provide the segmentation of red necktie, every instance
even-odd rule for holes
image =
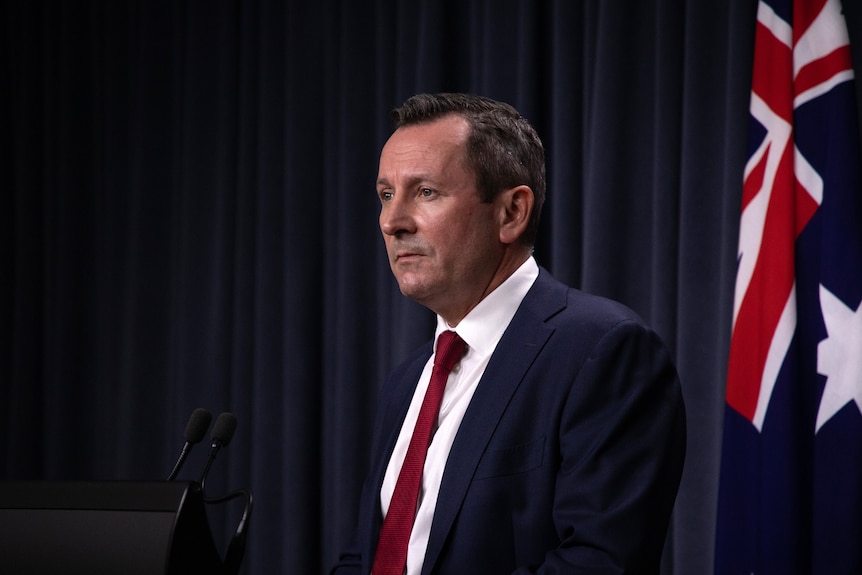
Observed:
[[[405,568],[408,544],[416,512],[418,495],[426,455],[432,431],[436,422],[449,373],[462,357],[466,349],[466,343],[453,331],[444,331],[438,337],[436,353],[431,377],[396,485],[388,511],[382,526],[372,570],[372,575],[402,575]]]

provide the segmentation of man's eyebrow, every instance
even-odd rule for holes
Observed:
[[[409,187],[424,183],[434,186],[440,185],[438,181],[439,179],[432,173],[424,171],[406,174],[401,178],[407,187]],[[391,186],[391,184],[386,177],[381,177],[377,179],[377,184]]]

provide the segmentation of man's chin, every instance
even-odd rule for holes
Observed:
[[[422,303],[426,290],[426,286],[416,278],[406,275],[401,277],[397,278],[399,288],[402,294],[407,297]]]

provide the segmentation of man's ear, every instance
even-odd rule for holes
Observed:
[[[504,244],[513,244],[517,242],[526,230],[534,204],[534,196],[531,188],[525,185],[521,185],[504,191],[498,195],[496,199],[500,241]]]

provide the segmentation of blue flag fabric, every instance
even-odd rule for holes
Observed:
[[[862,305],[862,176],[853,69],[840,0],[760,0],[758,9],[750,115],[749,159],[744,174],[734,315],[728,371],[715,556],[715,575],[862,574]]]

